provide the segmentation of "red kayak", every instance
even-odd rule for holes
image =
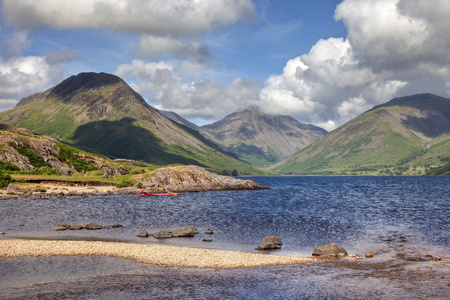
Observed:
[[[134,196],[140,197],[155,196],[164,196],[179,195],[183,193],[172,193],[166,192],[162,192],[160,193],[151,193],[143,194],[131,195]]]

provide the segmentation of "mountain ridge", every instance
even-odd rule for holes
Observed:
[[[66,79],[59,84],[41,93],[37,93],[23,99],[13,108],[0,114],[0,122],[11,124],[18,127],[27,128],[39,134],[45,134],[86,151],[97,153],[114,158],[126,158],[158,164],[170,164],[175,163],[194,164],[215,170],[230,169],[236,169],[242,174],[250,173],[257,174],[262,172],[246,163],[228,155],[218,148],[214,148],[205,141],[199,140],[194,133],[167,118],[154,108],[145,102],[143,98],[117,76],[105,73],[81,73]]]
[[[365,174],[370,171],[374,174],[396,174],[400,175],[417,173],[426,174],[429,168],[442,166],[450,156],[450,139],[446,137],[450,130],[450,99],[444,98],[430,94],[419,94],[394,99],[382,105],[379,105],[351,120],[324,136],[286,160],[273,167],[273,171],[292,174]]]
[[[226,150],[236,154],[240,158],[258,166],[263,166],[268,164],[272,164],[293,154],[300,149],[306,146],[320,136],[326,133],[324,129],[308,124],[304,124],[287,115],[273,115],[265,113],[260,107],[254,106],[250,106],[249,108],[229,114],[220,120],[211,124],[201,126],[201,133],[223,147]]]

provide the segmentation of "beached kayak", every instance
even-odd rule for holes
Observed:
[[[160,193],[151,193],[143,194],[131,195],[134,196],[139,197],[156,196],[164,196],[179,195],[183,193],[172,193],[166,192],[162,192]]]

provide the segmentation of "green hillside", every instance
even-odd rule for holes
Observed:
[[[411,174],[416,175],[425,174],[436,168],[444,166],[450,158],[450,99],[443,98],[429,94],[421,94],[412,96],[393,99],[384,105],[380,105],[350,121],[316,141],[293,156],[272,168],[273,171],[288,174],[341,174],[402,175]]]
[[[38,134],[47,135],[77,148],[107,156],[111,158],[122,158],[140,160],[148,163],[165,165],[175,163],[199,165],[218,172],[235,170],[240,174],[262,174],[266,173],[230,155],[194,132],[170,120],[146,103],[144,99],[134,91],[121,79],[114,75],[102,73],[82,73],[75,76],[71,76],[56,86],[42,93],[38,93],[22,99],[15,107],[7,111],[0,113],[0,122],[28,129]]]

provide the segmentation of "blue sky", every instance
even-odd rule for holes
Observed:
[[[429,92],[448,97],[450,93],[450,37],[447,32],[450,24],[450,1],[444,0],[412,0],[213,0],[175,0],[171,1],[159,0],[2,0],[0,8],[0,110],[11,109],[21,98],[37,92],[41,92],[68,77],[83,72],[106,72],[120,76],[156,108],[175,112],[199,125],[213,122],[235,111],[254,105],[260,106],[269,113],[290,115],[304,123],[311,123],[331,130],[363,112],[394,97],[424,92]]]

